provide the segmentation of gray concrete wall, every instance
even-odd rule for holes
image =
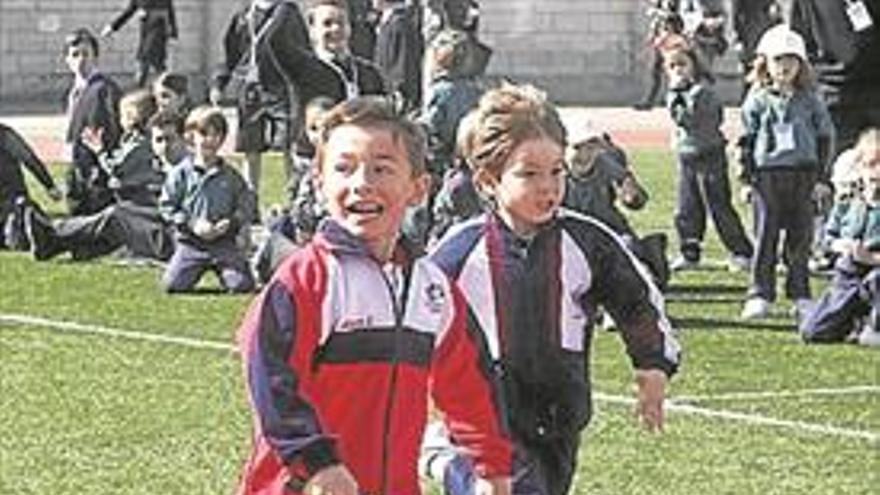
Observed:
[[[483,12],[481,35],[496,50],[489,69],[492,74],[508,76],[516,80],[532,82],[546,89],[558,102],[611,105],[631,104],[641,93],[645,69],[643,0],[481,0]],[[0,0],[0,111],[25,101],[61,102],[70,77],[64,64],[61,44],[65,34],[77,27],[86,26],[96,31],[127,4],[127,0]],[[205,78],[219,58],[221,37],[231,13],[248,0],[175,0],[181,37],[172,48],[171,68],[191,74],[197,97],[203,91]],[[137,20],[133,20],[102,46],[101,67],[127,87],[131,86],[135,65],[133,54],[138,34]]]
[[[55,98],[60,102],[71,77],[63,61],[62,43],[65,35],[76,28],[86,26],[97,32],[128,4],[126,0],[0,0],[0,107],[15,105],[22,101]],[[220,38],[230,15],[245,0],[175,0],[180,34],[172,49],[171,68],[195,75],[194,86],[198,91],[203,84],[201,74],[206,74],[217,60],[220,48]],[[138,21],[133,19],[109,40],[103,41],[100,63],[104,71],[113,75],[125,86],[131,86],[135,65],[133,55],[138,35]]]

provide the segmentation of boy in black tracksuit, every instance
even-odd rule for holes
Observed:
[[[19,241],[21,237],[20,218],[13,215],[17,203],[25,204],[30,202],[27,188],[21,168],[23,164],[44,187],[52,199],[61,200],[61,195],[46,167],[23,138],[12,128],[0,122],[0,229],[0,249],[5,247],[10,248],[22,246]]]
[[[119,30],[137,13],[140,19],[140,34],[136,57],[138,64],[138,71],[136,77],[138,86],[144,87],[151,68],[155,69],[156,75],[166,71],[167,51],[167,44],[169,39],[176,39],[178,34],[173,0],[130,0],[127,7],[108,24],[102,30],[101,34],[106,37]]]

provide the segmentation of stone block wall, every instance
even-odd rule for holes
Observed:
[[[640,95],[645,79],[645,62],[647,55],[644,42],[645,19],[642,10],[644,0],[481,0],[482,12],[481,36],[496,50],[489,68],[491,74],[534,83],[546,89],[555,100],[566,103],[617,105],[632,103]],[[0,111],[22,101],[61,102],[70,77],[64,64],[61,46],[64,36],[76,27],[87,26],[97,31],[127,4],[127,0],[1,0],[0,5]],[[219,59],[222,35],[231,14],[248,0],[175,0],[181,38],[171,48],[171,67],[191,75],[196,96],[203,94],[206,78]],[[133,19],[102,46],[101,67],[127,87],[131,86],[135,67],[134,54],[138,33],[137,19]]]

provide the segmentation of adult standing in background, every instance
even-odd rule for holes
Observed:
[[[744,74],[749,72],[759,39],[766,30],[782,21],[781,8],[777,0],[732,0],[732,21],[738,47],[740,61]]]
[[[374,55],[376,40],[376,25],[378,21],[378,15],[372,6],[372,0],[348,0],[350,21],[351,25],[350,44],[350,50],[352,54],[363,59],[372,60]]]
[[[378,65],[388,83],[389,93],[400,101],[401,108],[406,111],[412,111],[420,108],[422,91],[422,60],[424,45],[420,30],[419,13],[418,5],[409,5],[406,0],[373,0],[373,5],[380,13],[380,18],[378,23],[374,62]]]
[[[854,145],[859,132],[867,128],[880,126],[880,6],[876,1],[854,0],[792,0],[791,26],[805,38],[809,58],[816,72],[819,94],[828,107],[837,132],[837,150],[847,149]]]
[[[725,34],[726,11],[723,0],[678,0],[678,12],[683,21],[685,34],[692,42],[705,67],[712,73],[715,60],[726,52],[729,45]]]
[[[167,46],[169,39],[177,39],[178,33],[173,0],[130,0],[127,7],[108,24],[104,26],[101,32],[101,37],[108,37],[120,29],[136,14],[140,19],[140,34],[136,57],[138,64],[136,78],[138,86],[145,87],[151,67],[158,75],[167,69]]]
[[[245,154],[245,177],[255,193],[259,194],[263,152],[274,149],[282,153],[288,182],[293,178],[293,165],[291,148],[299,126],[299,90],[296,83],[281,66],[281,50],[295,51],[309,46],[308,33],[304,17],[295,3],[282,0],[253,0],[233,15],[223,38],[224,57],[213,78],[210,94],[212,104],[219,104],[227,87],[231,88],[237,100],[238,128],[235,149]]]

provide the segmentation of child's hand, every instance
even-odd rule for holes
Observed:
[[[80,137],[83,144],[96,154],[101,152],[104,146],[103,139],[103,128],[90,127],[88,126],[82,130]]]
[[[112,176],[108,179],[107,186],[108,188],[112,190],[117,190],[121,188],[122,184],[121,180],[117,177],[116,176]]]
[[[313,477],[309,479],[303,491],[304,495],[358,495],[358,486],[353,476],[345,466],[341,465],[335,465],[323,469],[317,472]]]
[[[209,100],[211,104],[215,106],[219,106],[222,100],[223,92],[218,88],[211,88],[209,92]]]
[[[858,240],[847,238],[839,238],[832,241],[829,247],[834,252],[845,256],[850,255],[855,255],[856,250],[860,243]]]
[[[490,479],[476,478],[474,486],[474,495],[512,495],[512,484],[509,477],[499,477]]]
[[[668,378],[664,371],[657,369],[640,369],[635,371],[635,380],[637,388],[637,399],[636,414],[640,422],[648,431],[655,432],[662,431],[664,420],[663,404],[665,397],[665,389]]]
[[[213,231],[214,227],[212,223],[206,219],[200,218],[193,223],[192,227],[192,231],[196,236],[205,240],[212,240]]]

